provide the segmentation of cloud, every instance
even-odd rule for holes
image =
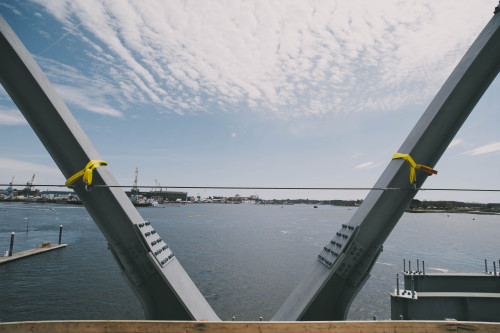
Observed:
[[[22,16],[21,12],[13,6],[11,5],[5,4],[7,3],[0,2],[0,6],[2,6],[9,9],[14,13],[19,16]]]
[[[17,160],[5,158],[0,158],[0,170],[4,171],[17,172],[32,172],[46,174],[55,176],[57,175],[61,175],[61,171],[57,168],[35,163],[28,162]]]
[[[99,114],[117,117],[122,117],[123,113],[111,107],[104,102],[103,101],[99,102],[92,95],[91,91],[65,85],[55,85],[56,89],[67,103],[76,105],[86,110]]]
[[[456,138],[458,139],[454,139],[449,145],[448,148],[450,148],[464,143],[464,140],[460,138]]]
[[[4,108],[0,106],[0,126],[5,125],[3,126],[23,125],[27,125],[27,122],[22,114],[16,109],[10,109]]]
[[[72,33],[72,30],[67,32],[66,33],[57,39],[57,40],[47,47],[37,54],[40,55],[46,52],[52,48],[58,43]],[[42,17],[43,16],[39,13],[35,13],[34,15],[40,17]],[[77,25],[72,29],[77,29],[81,23]]]
[[[122,97],[154,105],[159,110],[180,113],[235,109],[234,105],[243,105],[254,111],[265,111],[273,117],[287,118],[308,116],[319,117],[331,113],[390,110],[406,105],[426,101],[434,94],[475,37],[491,16],[492,2],[460,0],[450,7],[448,0],[403,2],[394,0],[349,2],[345,1],[306,2],[301,0],[284,2],[263,0],[254,2],[232,1],[223,3],[215,0],[178,2],[161,0],[105,2],[95,0],[77,1],[56,1],[34,0],[64,25],[65,31],[81,38],[93,50],[89,54],[95,62],[90,70],[105,72],[116,79],[113,85],[121,88]],[[56,40],[59,48],[67,39],[64,35]]]
[[[120,96],[120,92],[118,88],[114,87],[110,79],[99,75],[94,75],[91,77],[87,77],[75,67],[63,64],[47,58],[37,56],[37,61],[46,72],[50,80],[57,83],[53,84],[57,91],[66,103],[78,106],[85,110],[99,114],[117,117],[123,117],[123,113],[110,105],[109,96]],[[113,100],[116,104],[127,105],[127,100],[114,97]]]
[[[500,151],[500,142],[493,142],[493,143],[481,146],[472,150],[468,151],[462,153],[462,155],[471,155],[469,156],[481,155],[495,152]]]
[[[364,163],[359,164],[356,166],[354,167],[357,169],[370,168],[374,168],[380,165],[382,163],[376,163],[373,161],[369,161]]]

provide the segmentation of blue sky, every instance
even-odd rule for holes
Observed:
[[[54,0],[10,1],[0,0],[0,13],[8,22],[35,58],[121,184],[132,185],[135,168],[139,167],[139,185],[153,185],[156,179],[165,186],[372,187],[432,99],[467,49],[493,15],[497,0],[369,1],[125,1],[72,1]],[[497,169],[500,164],[500,81],[497,77],[437,165],[438,175],[430,177],[424,185],[429,188],[500,188]],[[63,184],[65,179],[3,88],[0,95],[0,183],[8,183],[15,174],[16,183],[25,183],[36,172],[35,184]],[[363,199],[367,193],[362,191],[253,191],[189,190],[189,194],[212,195],[257,194],[262,198]],[[500,202],[499,193],[429,192],[418,193],[418,199]]]

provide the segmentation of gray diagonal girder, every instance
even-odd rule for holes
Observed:
[[[166,244],[159,237],[150,224],[144,221],[122,189],[110,187],[97,187],[88,193],[80,182],[74,189],[77,194],[107,240],[110,248],[128,283],[141,302],[147,319],[182,320],[210,320],[215,321],[219,319]],[[83,169],[90,160],[101,160],[101,158],[75,119],[27,50],[4,19],[0,15],[0,81],[27,120],[66,178]],[[94,170],[93,184],[113,186],[119,185],[106,166],[101,166]]]
[[[418,190],[384,190],[372,190],[348,223],[341,229],[318,257],[306,277],[295,289],[272,319],[276,321],[291,320],[345,320],[351,302],[368,278],[371,269],[382,249],[383,244],[407,207],[416,194]],[[397,152],[409,155],[418,163],[434,167],[474,107],[500,70],[500,14],[495,14],[444,84],[427,109]],[[375,188],[411,188],[409,181],[409,165],[402,159],[391,160],[376,184]],[[428,175],[417,170],[417,189],[423,184]]]

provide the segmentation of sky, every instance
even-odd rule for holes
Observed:
[[[121,185],[132,185],[136,166],[139,171],[139,185],[187,186],[324,187],[372,187],[462,56],[493,15],[497,0],[343,1],[236,1],[196,1],[0,0],[0,13],[18,35],[56,89]],[[498,77],[489,88],[436,166],[439,175],[427,178],[425,188],[469,188],[500,189],[498,170],[500,163],[500,81]],[[26,183],[35,172],[35,184],[64,184],[64,177],[6,92],[0,87],[0,183]],[[189,189],[189,195],[258,195],[262,198],[363,199],[367,191],[227,190]],[[421,191],[416,198],[423,200],[455,200],[473,202],[500,202],[500,192]]]

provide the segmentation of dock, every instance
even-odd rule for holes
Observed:
[[[15,253],[12,254],[12,256],[8,256],[0,257],[0,265],[9,262],[27,257],[54,250],[66,247],[68,245],[66,244],[49,244],[51,245],[39,247]]]

